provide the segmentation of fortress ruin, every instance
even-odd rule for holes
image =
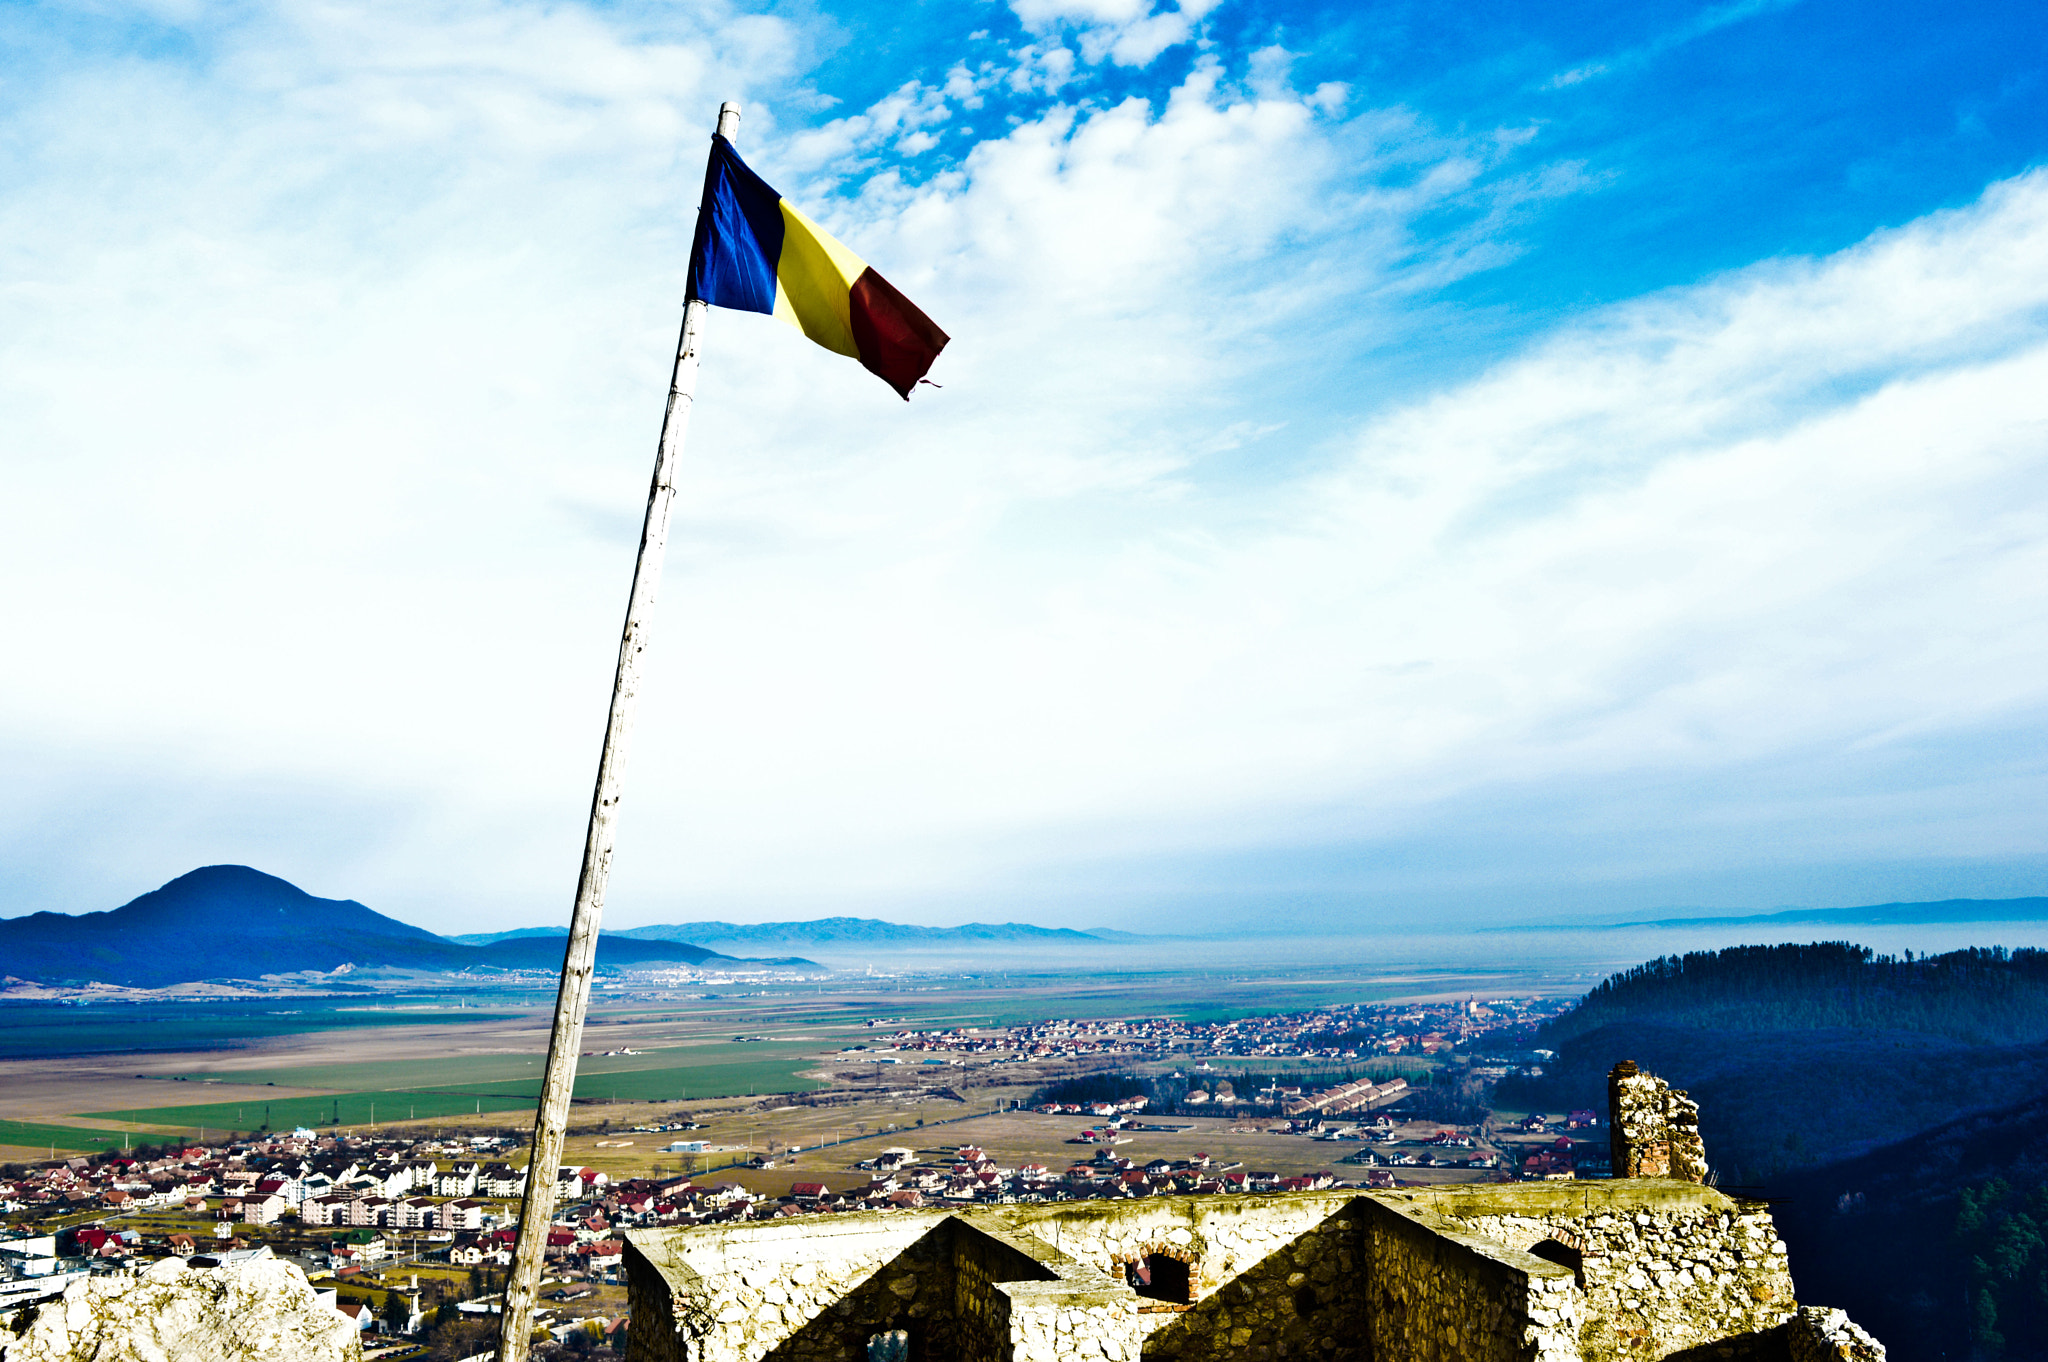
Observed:
[[[1611,1081],[1615,1168],[1642,1174],[1613,1180],[1042,1203],[972,1209],[868,1212],[747,1224],[629,1232],[626,1254],[632,1305],[631,1362],[1483,1362],[1599,1362],[1672,1358],[1879,1362],[1884,1349],[1837,1311],[1798,1306],[1785,1250],[1764,1203],[1734,1199],[1709,1185],[1693,1105],[1628,1063]]]

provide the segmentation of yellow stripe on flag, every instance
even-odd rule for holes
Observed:
[[[785,231],[777,267],[777,288],[773,315],[793,325],[821,346],[846,356],[859,358],[859,351],[851,330],[849,301],[852,286],[868,266],[812,220],[783,200],[780,205]]]

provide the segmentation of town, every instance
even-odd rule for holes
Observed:
[[[1283,1059],[1345,1063],[1387,1056],[1433,1056],[1484,1043],[1510,1050],[1529,1039],[1538,1024],[1570,1006],[1567,999],[1473,999],[1461,1001],[1394,1005],[1355,1004],[1206,1023],[1164,1018],[1117,1020],[1066,1018],[1009,1027],[898,1030],[875,1043],[848,1047],[838,1059],[900,1064],[908,1058],[1018,1063],[1128,1058]],[[1487,1062],[1501,1066],[1530,1061],[1487,1056]]]
[[[860,1025],[871,1037],[829,1054],[827,1065],[915,1065],[926,1095],[983,1085],[995,1098],[935,1125],[879,1123],[873,1132],[728,1144],[704,1136],[702,1112],[679,1108],[591,1140],[613,1171],[577,1164],[556,1171],[557,1211],[545,1254],[550,1288],[537,1327],[568,1352],[625,1344],[620,1229],[941,1206],[1256,1192],[1605,1175],[1606,1134],[1591,1111],[1497,1119],[1484,1110],[1438,1115],[1453,1075],[1462,1092],[1545,1056],[1525,1048],[1533,1026],[1559,1006],[1551,1000],[1501,1000],[1347,1006],[1220,1021],[1064,1018],[1005,1027],[921,1029],[878,1017]],[[306,1129],[55,1159],[0,1168],[0,1313],[35,1305],[85,1274],[133,1272],[164,1256],[216,1262],[254,1254],[291,1258],[368,1339],[390,1344],[394,1356],[457,1357],[488,1334],[525,1179],[523,1133],[503,1129],[373,1133]],[[767,1097],[747,1113],[759,1125],[817,1109]],[[928,1140],[967,1119],[985,1133],[943,1144]],[[665,1155],[691,1170],[659,1171]]]

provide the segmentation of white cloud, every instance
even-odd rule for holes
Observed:
[[[1076,34],[1082,58],[1092,66],[1108,60],[1119,66],[1144,68],[1165,51],[1195,39],[1202,20],[1217,7],[1221,0],[1177,0],[1169,4],[1155,4],[1153,0],[1012,0],[1011,8],[1028,31],[1043,36],[1071,29]]]
[[[959,81],[957,75],[944,87],[935,89],[911,80],[859,114],[833,119],[817,129],[797,135],[777,159],[800,170],[813,171],[829,165],[836,174],[844,174],[870,163],[855,159],[889,146],[916,155],[937,143],[926,129],[950,119],[951,111],[947,103]]]
[[[615,903],[638,915],[943,894],[956,904],[1048,865],[1424,832],[1441,800],[1553,786],[1561,807],[1642,773],[1939,741],[2041,709],[2048,181],[1996,186],[1981,202],[1823,260],[1766,264],[1582,318],[1481,378],[1391,407],[1348,387],[1369,354],[1426,324],[1431,289],[1513,251],[1513,215],[1578,191],[1515,132],[1454,138],[1331,91],[1290,90],[1275,58],[1247,90],[1206,60],[1168,100],[1064,104],[979,142],[952,168],[910,185],[891,171],[840,179],[995,87],[1005,72],[902,85],[874,107],[806,131],[780,130],[803,34],[705,9],[651,38],[564,7],[293,10],[232,37],[214,75],[122,61],[80,70],[18,119],[9,156],[25,172],[0,193],[0,423],[11,495],[0,506],[8,860],[101,905],[205,860],[247,860],[446,925],[535,916],[566,901],[666,369],[705,123],[735,90],[757,100],[741,132],[770,179],[840,233],[957,337],[935,375],[946,387],[905,407],[872,379],[763,317],[714,316],[635,755]],[[1900,854],[2039,852],[2024,825],[1916,829],[1901,793]],[[1791,849],[1851,845],[1855,820],[1816,815]],[[1093,9],[1097,28],[1155,16]]]

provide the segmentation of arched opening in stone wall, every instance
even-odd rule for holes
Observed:
[[[1540,1241],[1530,1247],[1528,1251],[1531,1255],[1570,1269],[1573,1273],[1575,1282],[1582,1290],[1585,1285],[1582,1249],[1553,1238]]]
[[[1192,1301],[1192,1276],[1190,1264],[1177,1257],[1161,1252],[1149,1252],[1126,1265],[1126,1280],[1140,1296],[1175,1304],[1186,1304]]]
[[[898,1328],[874,1334],[868,1339],[865,1362],[911,1362],[911,1338],[907,1329]]]

